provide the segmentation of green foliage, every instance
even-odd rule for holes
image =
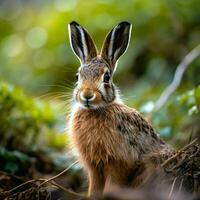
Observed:
[[[178,101],[183,105],[187,106],[188,110],[188,114],[191,115],[200,114],[200,86],[197,87],[192,90],[188,91],[180,96],[179,98],[178,96]]]
[[[67,135],[57,134],[56,133],[55,125],[59,126],[58,116],[55,115],[55,111],[51,108],[49,104],[26,96],[21,89],[1,82],[0,85],[0,134],[1,136],[0,145],[6,147],[10,149],[17,149],[28,150],[26,149],[32,150],[40,148],[44,148],[50,146],[54,146],[58,148],[63,148],[66,141],[65,136]]]
[[[29,165],[33,163],[34,161],[34,159],[21,152],[16,150],[14,151],[10,151],[2,147],[0,147],[0,164],[1,162],[0,169],[1,171],[5,171],[13,173],[20,172],[18,171],[24,172],[24,169],[27,169]]]

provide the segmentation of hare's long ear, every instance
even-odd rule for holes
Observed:
[[[119,24],[111,30],[111,31],[106,37],[104,41],[103,46],[101,52],[101,57],[105,59],[108,62],[112,69],[110,70],[113,71],[116,63],[119,58],[126,50],[128,46],[130,38],[131,32],[131,24],[127,22],[122,22]]]
[[[92,39],[87,31],[76,22],[74,21],[68,25],[70,42],[71,43],[71,47],[73,50],[76,56],[80,59],[81,63],[86,63],[90,61],[93,58],[97,56],[97,50],[95,45]]]

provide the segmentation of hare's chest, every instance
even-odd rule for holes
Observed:
[[[107,162],[111,159],[113,159],[118,158],[121,153],[122,145],[123,144],[121,135],[116,132],[114,124],[111,121],[101,118],[101,116],[95,116],[88,118],[90,117],[84,116],[78,116],[74,118],[72,131],[74,142],[78,150],[81,157],[85,160],[95,163],[103,162]]]

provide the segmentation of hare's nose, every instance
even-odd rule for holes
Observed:
[[[92,101],[95,97],[94,93],[90,92],[81,92],[80,97],[83,101],[88,100],[88,101]]]

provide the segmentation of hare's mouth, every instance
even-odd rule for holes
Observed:
[[[92,103],[94,102],[87,99],[83,100],[79,101],[81,100],[78,101],[80,106],[85,109],[92,109],[96,107],[94,103]]]
[[[80,102],[81,106],[85,109],[96,109],[100,107],[100,104],[95,104],[93,101],[87,100]]]
[[[87,99],[83,102],[84,107],[88,108],[92,107],[92,102]]]

